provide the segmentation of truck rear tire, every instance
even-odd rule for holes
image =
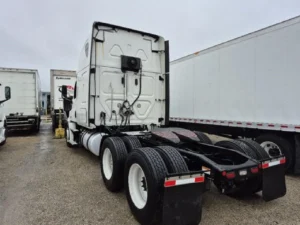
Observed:
[[[176,149],[170,146],[159,146],[154,149],[160,154],[167,168],[169,173],[177,173],[188,172],[189,170],[184,159]]]
[[[167,169],[165,164],[158,152],[151,148],[139,148],[141,149],[136,149],[130,153],[126,162],[125,167],[125,187],[127,200],[132,213],[136,219],[140,224],[146,225],[150,225],[161,224],[162,219],[163,203],[163,195],[164,181],[167,174]]]
[[[36,123],[36,125],[33,129],[33,130],[35,133],[39,133],[41,120],[39,117]]]
[[[137,148],[141,148],[142,146],[139,140],[136,136],[126,136],[122,137],[122,138],[126,146],[128,153],[132,151],[132,150]]]
[[[194,131],[194,132],[197,136],[199,139],[201,143],[213,145],[212,141],[210,139],[207,135],[202,132],[198,131]]]
[[[257,157],[256,155],[251,148],[250,148],[245,144],[239,141],[235,140],[222,140],[224,141],[220,141],[215,144],[217,146],[223,147],[235,150],[247,155],[252,158],[255,159],[257,159]]]
[[[293,164],[293,148],[289,141],[282,137],[278,136],[274,134],[265,134],[256,138],[256,140],[262,147],[267,153],[269,157],[280,156],[278,155],[283,154],[285,156],[286,160],[285,166],[286,170],[291,169],[291,168]]]
[[[55,126],[57,126],[56,122],[56,118],[55,115],[52,115],[52,132],[55,132],[55,130],[57,127]]]
[[[256,142],[252,140],[248,139],[240,139],[239,141],[243,142],[244,143],[255,152],[259,160],[261,160],[268,159],[269,157],[269,156],[263,148]]]
[[[112,192],[116,192],[122,189],[124,184],[124,167],[127,156],[127,152],[126,147],[124,143],[120,137],[108,137],[103,142],[100,154],[100,159],[101,163],[100,163],[102,178],[107,189]]]

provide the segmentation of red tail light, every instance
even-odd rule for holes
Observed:
[[[260,170],[262,167],[262,165],[260,163],[258,167],[259,167]]]
[[[262,166],[263,169],[265,169],[269,167],[269,163],[263,163]]]
[[[280,161],[280,164],[285,164],[286,163],[286,159],[284,158],[283,157]]]
[[[176,185],[176,181],[174,180],[168,180],[170,181],[165,181],[164,187],[171,187]]]
[[[254,173],[258,173],[259,171],[258,167],[253,167],[255,168],[251,168],[251,172]]]
[[[228,172],[230,173],[226,173],[226,177],[227,179],[231,179],[235,178],[235,172]]]

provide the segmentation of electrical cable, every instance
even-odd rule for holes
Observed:
[[[141,94],[142,86],[142,66],[140,69],[140,80],[139,93],[137,97],[134,101],[130,106],[132,107],[136,102],[139,98]]]

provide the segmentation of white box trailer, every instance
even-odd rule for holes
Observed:
[[[64,108],[63,99],[61,93],[61,87],[66,84],[68,91],[68,97],[73,96],[74,92],[74,87],[76,80],[76,71],[62,70],[52,70],[54,69],[50,70],[50,89],[51,107],[52,127],[53,131],[58,127],[59,115],[61,115],[62,120],[65,116],[64,115]]]
[[[300,172],[300,151],[297,147],[297,138],[300,131],[300,107],[298,100],[300,93],[299,85],[300,81],[300,65],[299,61],[300,55],[300,16],[266,28],[181,58],[171,62],[170,75],[170,120],[175,125],[191,127],[212,133],[254,138],[263,146],[270,156],[276,155],[280,152],[284,153],[287,158],[286,166],[290,169],[295,169],[295,172]]]
[[[41,90],[39,75],[37,70],[27,69],[4,68],[0,68],[0,79],[2,83],[11,88],[12,92],[10,101],[6,102],[4,110],[6,117],[6,124],[8,129],[21,129],[32,130],[38,132],[40,125],[40,114],[41,104],[40,100]]]
[[[5,85],[4,83],[0,83],[0,146],[4,145],[6,141],[7,136],[6,127],[7,122],[6,121],[6,116],[4,110],[5,105],[4,103],[10,99],[11,95],[10,87]]]

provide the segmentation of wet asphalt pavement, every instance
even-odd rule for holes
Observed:
[[[116,224],[133,225],[137,224],[130,212],[124,193],[113,194],[106,190],[101,179],[98,158],[83,149],[71,149],[66,146],[64,139],[53,139],[51,131],[51,124],[42,124],[40,133],[36,135],[27,135],[13,134],[0,149],[0,225],[78,225],[99,224],[112,225]],[[292,176],[286,177],[288,191],[285,197],[269,202],[264,202],[258,195],[245,199],[235,199],[219,194],[214,187],[204,196],[202,225],[252,224],[269,225],[286,224],[293,225],[300,224],[300,177]]]

